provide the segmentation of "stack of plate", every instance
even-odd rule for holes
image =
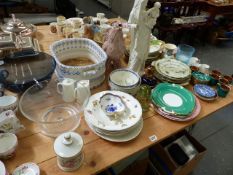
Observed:
[[[102,91],[91,96],[87,105],[84,111],[85,120],[93,132],[102,138],[110,141],[117,142],[125,142],[133,139],[138,136],[141,131],[143,127],[142,110],[140,103],[136,99],[130,95],[126,93],[118,91]],[[125,110],[124,113],[117,117],[107,115],[105,111],[101,108],[100,101],[104,94],[111,94],[120,97],[123,102],[125,106]]]
[[[193,89],[196,96],[203,100],[210,101],[214,100],[218,97],[217,94],[216,90],[211,87],[207,85],[201,84],[197,84],[195,85],[194,85]]]
[[[180,61],[174,59],[164,58],[166,59],[162,59],[152,62],[152,66],[156,67],[155,68],[155,77],[163,82],[175,83],[176,84],[185,85],[189,84],[189,83],[191,76],[191,71],[188,65],[185,64]]]
[[[194,119],[200,113],[201,107],[199,100],[194,96],[191,92],[179,85],[167,83],[161,83],[155,87],[152,93],[151,97],[152,101],[155,106],[155,110],[161,115],[166,118],[177,121],[188,121]]]

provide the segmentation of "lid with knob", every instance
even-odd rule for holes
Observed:
[[[75,156],[79,154],[82,150],[83,145],[83,141],[82,137],[78,134],[74,132],[67,132],[62,134],[57,137],[54,143],[54,150],[57,155],[63,158],[70,158]]]

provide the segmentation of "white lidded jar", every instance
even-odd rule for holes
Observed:
[[[83,155],[82,149],[83,147],[83,141],[82,137],[78,134],[74,132],[69,132],[61,134],[57,137],[54,143],[54,149],[57,156],[57,162],[60,169],[64,171],[73,171],[79,168],[81,165],[83,161],[84,156]]]

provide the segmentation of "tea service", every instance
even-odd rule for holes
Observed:
[[[76,80],[68,78],[64,78],[62,81],[57,84],[57,92],[62,95],[62,100],[63,98],[64,102],[73,102],[76,100],[82,104],[90,95],[91,94],[90,89],[89,80],[82,80],[77,82]]]

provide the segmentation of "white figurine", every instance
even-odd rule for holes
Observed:
[[[151,31],[154,26],[159,15],[159,9],[161,5],[159,2],[154,3],[154,7],[147,10],[146,9],[147,4],[148,0],[135,0],[134,5],[129,17],[128,23],[132,24],[136,24],[136,28],[131,28],[131,39],[130,56],[129,60],[128,67],[129,68],[139,73],[139,74],[143,74],[145,65],[145,60],[147,59],[149,50],[150,39]]]

